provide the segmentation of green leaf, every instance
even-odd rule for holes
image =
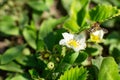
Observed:
[[[43,39],[42,40],[46,37],[47,37],[48,33],[49,35],[57,25],[62,23],[63,21],[64,23],[64,19],[65,21],[67,17],[63,17],[59,19],[48,18],[50,19],[44,21],[41,25],[39,31],[39,39]]]
[[[50,8],[54,2],[54,0],[45,0],[45,3],[48,8]]]
[[[67,17],[63,17],[61,18],[57,20],[58,19],[49,18],[49,19],[44,21],[41,25],[39,31],[38,37],[39,37],[37,41],[37,44],[38,50],[42,50],[43,49],[44,51],[44,47],[46,47],[50,50],[52,50],[52,49],[56,42],[57,38],[59,39],[58,35],[57,37],[55,36],[59,34],[55,31],[53,33],[53,30],[57,25],[62,23],[62,21],[63,23],[66,18]]]
[[[6,26],[8,24],[6,23],[5,22],[6,25],[4,25],[0,26],[0,31],[8,35],[13,35],[18,36],[19,34],[19,28],[15,26],[10,25]]]
[[[39,66],[37,65],[38,63],[36,61],[35,57],[31,55],[27,56],[22,54],[15,59],[19,64],[26,66],[33,67]]]
[[[18,36],[19,34],[19,28],[17,27],[16,26],[13,20],[10,16],[4,16],[1,18],[0,25],[0,31],[8,35],[13,35]]]
[[[30,55],[31,53],[29,48],[24,48],[23,53],[23,55]]]
[[[98,4],[111,4],[115,6],[120,7],[119,0],[91,0],[94,2]]]
[[[76,20],[77,16],[76,16],[79,11],[86,6],[88,5],[86,3],[90,2],[88,1],[90,0],[73,0],[70,8],[70,17],[72,15]]]
[[[100,4],[105,4],[108,5],[106,4],[110,5],[110,1],[109,3],[110,0],[91,0],[95,3]]]
[[[26,45],[20,45],[22,46],[17,46],[10,48],[7,50],[5,52],[1,57],[1,64],[5,64],[10,62],[15,59],[15,58],[21,54],[25,46]]]
[[[29,26],[30,27],[25,27],[23,30],[23,35],[28,44],[34,49],[37,49],[36,42],[37,34],[36,36],[36,31],[33,27]],[[35,26],[34,25],[34,27],[35,27]]]
[[[73,33],[77,33],[83,30],[89,26],[85,26],[87,25],[86,22],[88,15],[88,6],[89,0],[73,0],[71,4],[70,10],[69,14],[70,12],[69,16],[70,16],[65,22],[63,26],[65,26],[63,27]]]
[[[120,37],[119,38],[119,33],[114,31],[109,34],[104,42],[105,45],[114,44],[119,43]]]
[[[61,0],[62,2],[63,7],[68,11],[66,12],[69,12],[71,4],[73,0]]]
[[[31,69],[30,71],[29,69],[30,76],[31,74],[32,79],[37,80],[39,77],[39,75],[37,71],[33,69]]]
[[[68,11],[69,14],[70,12],[70,15],[76,14],[80,9],[81,11],[81,9],[86,3],[87,2],[90,0],[62,0],[63,7]]]
[[[67,56],[65,56],[63,61],[69,63],[69,64],[73,64],[77,58],[79,54],[79,52],[73,52],[75,53],[71,52],[67,54],[65,55]]]
[[[92,59],[92,65],[96,66],[99,70],[100,69],[103,59],[103,57],[102,56],[98,56],[98,57],[95,58],[97,59]]]
[[[74,63],[75,62],[79,54],[79,52],[69,52],[69,53],[67,53],[67,54],[65,53],[66,52],[66,48],[64,47],[62,48],[62,52],[61,55],[65,56],[59,65],[57,71],[63,72],[69,69]],[[65,54],[66,54],[66,55]]]
[[[50,8],[54,1],[52,0],[29,0],[29,2],[27,4],[34,10],[40,12],[47,10]]]
[[[10,79],[11,80],[28,80],[28,78],[23,77],[25,76],[19,75],[17,75]]]
[[[107,36],[106,40],[104,40],[104,44],[106,45],[110,45],[109,50],[110,55],[114,57],[117,63],[119,63],[120,61],[120,40],[119,33],[114,31],[112,32]]]
[[[109,48],[109,51],[110,55],[114,57],[117,63],[119,63],[120,61],[120,43],[113,43],[115,44],[111,44]]]
[[[37,42],[37,51],[43,52],[44,51],[46,46],[44,40],[38,39]]]
[[[118,66],[115,61],[114,58],[110,57],[105,57],[107,58],[104,58],[99,72],[98,79],[99,80],[120,80],[120,74],[119,76]]]
[[[88,46],[85,50],[85,52],[92,56],[102,55],[100,54],[102,54],[102,50],[103,50],[102,46],[98,45],[99,44],[96,44],[92,45],[88,45]]]
[[[3,70],[15,72],[19,72],[22,73],[23,71],[20,66],[20,65],[17,64],[13,62],[11,62],[7,64],[0,65],[0,69]]]
[[[41,0],[30,0],[28,3],[29,6],[33,9],[37,11],[43,11],[48,9],[47,4],[46,6],[45,1]]]
[[[71,68],[71,69],[64,72],[64,73],[65,74],[60,76],[60,80],[86,80],[87,78],[87,70],[82,67],[78,68],[80,67],[74,67],[76,68]]]
[[[84,3],[84,4],[80,10],[78,11],[77,16],[77,22],[79,26],[84,26],[87,20],[88,14],[88,12],[89,0],[85,0]]]
[[[80,52],[75,62],[76,63],[80,64],[87,59],[88,56],[87,53],[83,52]]]
[[[102,22],[113,17],[120,15],[120,10],[115,7],[114,7],[110,5],[99,5],[95,7],[96,8],[91,9],[89,13],[90,13],[90,16],[91,20],[97,22],[95,21]]]
[[[111,18],[113,19],[110,19],[106,21],[105,21],[100,25],[102,25],[106,28],[113,28],[116,22],[116,18]]]
[[[29,80],[27,79],[31,80],[32,79],[28,77],[29,75],[25,73],[20,74],[22,73],[18,74],[12,74],[14,75],[10,74],[9,75],[5,80]]]
[[[89,79],[87,80],[98,80],[98,73],[99,71],[97,67],[93,65],[92,65],[88,67],[87,66],[88,74],[89,74],[87,78]]]
[[[79,52],[70,52],[66,54],[61,64],[60,63],[60,67],[59,70],[64,71],[68,70],[74,63],[76,60],[79,54]]]
[[[79,32],[80,27],[79,26],[76,21],[77,21],[77,15],[76,17],[78,10],[79,12],[80,6],[80,4],[79,0],[73,0],[71,1],[72,3],[70,5],[70,10],[69,14],[70,12],[70,17],[64,22],[63,27],[69,31],[75,33]],[[77,8],[76,9],[76,7],[77,7]]]
[[[75,19],[71,17],[72,18],[70,18],[67,20],[65,22],[63,26],[63,27],[71,32],[78,32],[80,28],[76,22],[76,20]]]
[[[63,37],[61,34],[66,31],[63,29],[57,29],[59,30],[55,30],[49,33],[44,39],[44,40],[39,41],[41,40],[39,40],[37,44],[38,46],[38,50],[40,51],[41,50],[45,50],[43,49],[47,47],[49,51],[50,49],[52,51],[55,45],[59,44],[60,39]]]

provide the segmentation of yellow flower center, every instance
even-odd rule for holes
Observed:
[[[100,37],[98,35],[90,34],[90,37],[91,41],[96,42],[100,42]]]
[[[76,48],[76,46],[77,48],[79,44],[76,40],[70,39],[72,40],[68,41],[68,44],[71,46]]]

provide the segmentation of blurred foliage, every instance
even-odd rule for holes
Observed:
[[[64,80],[120,80],[120,36],[119,38],[120,32],[120,4],[120,0],[0,0],[0,80],[59,80],[57,79]],[[81,32],[87,32],[87,47],[83,50],[75,53],[72,49],[68,49],[67,47],[59,45],[59,41],[62,39],[62,32],[68,32],[78,34]],[[89,42],[89,32],[88,32],[92,25],[97,22],[99,22],[101,27],[107,28],[108,32],[105,36],[102,44],[95,43]],[[51,61],[54,65],[50,65],[51,69],[47,66]]]
[[[86,80],[87,76],[87,72],[86,69],[85,69],[82,67],[79,68],[77,67],[73,68],[69,69],[71,70],[65,72],[64,75],[63,74],[60,78],[60,80]],[[79,75],[76,75],[77,74]]]

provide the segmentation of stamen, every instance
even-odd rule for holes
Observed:
[[[92,34],[90,35],[91,41],[97,42],[100,42],[100,37],[97,35]]]
[[[73,47],[75,47],[75,48],[79,46],[79,44],[76,40],[70,39],[72,40],[68,41],[68,44]]]

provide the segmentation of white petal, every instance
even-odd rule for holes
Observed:
[[[80,49],[78,48],[73,48],[75,52],[79,52]]]
[[[98,36],[100,34],[100,30],[96,30],[98,31],[92,32],[92,34]]]
[[[102,39],[104,34],[104,31],[102,29],[100,32],[100,39]]]
[[[66,32],[61,34],[63,35],[63,36],[66,41],[67,39],[67,41],[74,38],[74,35],[72,34],[70,34]]]
[[[86,43],[82,43],[84,44],[80,44],[82,45],[81,49],[85,49],[86,47]]]
[[[86,37],[83,36],[81,39],[80,38],[78,42],[80,43],[80,45],[85,44],[86,44]]]
[[[102,39],[104,34],[104,32],[101,28],[101,30],[98,30],[92,33],[93,35],[101,37],[99,38]]]
[[[83,40],[85,43],[86,37],[86,36],[84,32],[80,33],[80,34],[75,36],[75,38],[78,42],[79,41]]]
[[[75,50],[73,51],[79,52],[77,51],[84,50],[86,47],[86,43],[81,43],[83,44],[79,44],[81,45],[76,48],[72,48]]]
[[[59,42],[60,45],[65,45],[66,43],[65,39],[61,39]]]

